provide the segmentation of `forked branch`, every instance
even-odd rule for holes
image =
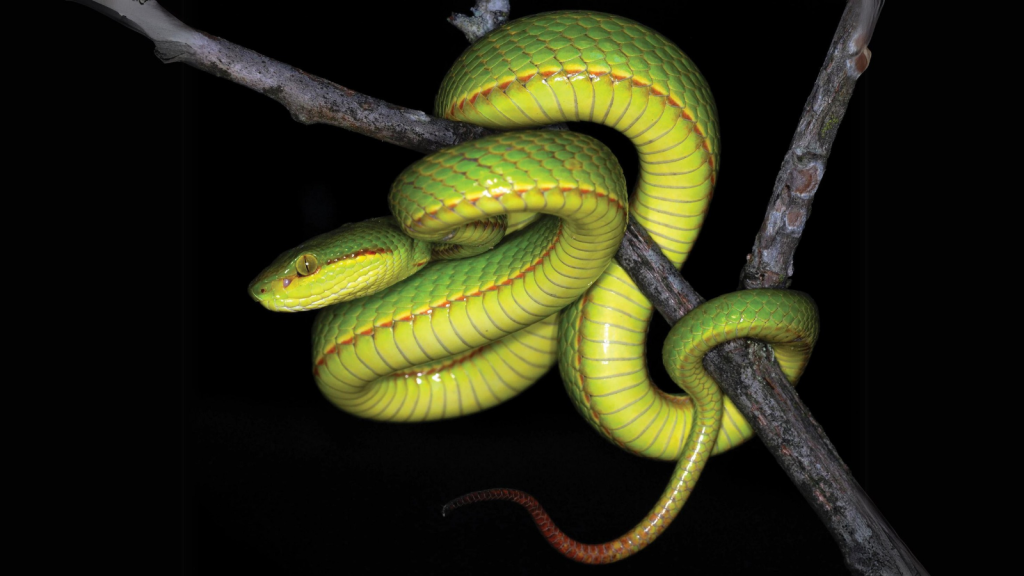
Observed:
[[[853,574],[923,574],[927,573],[878,512],[762,345],[735,341],[711,353],[705,363],[727,394],[731,397],[836,539]],[[101,11],[154,41],[156,56],[165,62],[181,62],[260,92],[285,106],[296,121],[337,126],[427,154],[494,131],[436,118],[423,112],[393,105],[315,76],[222,39],[188,27],[152,0],[71,0]],[[858,77],[866,70],[871,54],[867,47],[882,4],[868,0],[854,0],[847,6],[776,180],[773,195],[740,282],[744,288],[788,286],[794,255],[836,134]],[[661,254],[643,228],[632,220],[617,258],[671,325],[703,300]],[[478,0],[473,18],[454,16],[450,20],[473,41],[508,18],[508,0]]]

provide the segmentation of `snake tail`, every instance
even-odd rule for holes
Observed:
[[[466,494],[444,505],[443,514],[468,504],[492,500],[512,501],[526,509],[547,541],[564,556],[578,562],[589,564],[606,564],[627,558],[651,544],[673,521],[692,492],[705,465],[712,454],[722,420],[724,397],[718,386],[703,367],[703,358],[714,347],[731,340],[750,337],[769,343],[787,377],[798,379],[808,361],[817,336],[818,327],[816,306],[810,298],[799,292],[779,290],[752,290],[728,294],[708,301],[685,316],[670,330],[663,352],[669,376],[688,393],[695,406],[695,415],[684,444],[682,457],[677,462],[671,480],[656,504],[644,518],[628,532],[613,540],[599,544],[581,543],[562,532],[535,498],[522,491],[511,489],[491,489]]]

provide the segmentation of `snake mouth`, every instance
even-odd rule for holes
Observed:
[[[250,296],[253,300],[270,310],[279,310],[275,303],[275,295],[268,282],[258,277],[249,284],[248,291]]]
[[[290,283],[294,281],[294,276],[287,276],[283,278],[275,276],[266,276],[262,274],[249,283],[248,292],[250,297],[265,308],[271,311],[295,311],[301,309],[297,305],[296,298],[290,296],[285,290]]]

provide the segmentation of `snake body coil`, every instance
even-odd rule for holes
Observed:
[[[514,490],[483,491],[452,501],[445,510],[483,499],[510,499],[528,507],[549,542],[566,555],[582,562],[605,563],[627,557],[650,543],[676,516],[711,453],[728,449],[753,435],[749,426],[700,366],[704,352],[727,339],[750,336],[772,342],[786,375],[796,383],[817,333],[813,302],[793,292],[747,291],[712,300],[672,328],[663,353],[670,375],[688,394],[666,394],[650,382],[643,350],[653,307],[613,260],[627,219],[626,189],[620,168],[609,150],[590,137],[569,132],[525,130],[469,142],[429,156],[406,169],[393,183],[390,201],[394,218],[349,226],[340,237],[325,234],[283,254],[249,286],[253,297],[269,308],[289,310],[325,306],[314,327],[313,374],[324,395],[341,408],[359,416],[383,420],[412,421],[454,417],[491,407],[522,391],[557,362],[577,410],[605,438],[634,454],[678,462],[673,479],[652,512],[619,539],[600,545],[579,544],[560,532],[531,497]],[[717,174],[719,141],[714,101],[696,66],[667,38],[629,19],[599,13],[558,11],[513,21],[478,41],[459,58],[443,82],[436,104],[437,115],[494,128],[520,130],[563,121],[597,121],[630,137],[640,156],[640,175],[627,207],[675,265],[682,266],[702,225]],[[532,213],[552,214],[500,241],[506,227],[517,230]],[[461,250],[482,254],[471,258],[431,262]]]

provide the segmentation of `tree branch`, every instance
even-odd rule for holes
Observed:
[[[868,0],[855,0],[849,3],[833,39],[827,56],[805,105],[789,149],[784,157],[782,167],[777,177],[763,224],[755,239],[751,256],[741,275],[741,285],[745,288],[786,288],[793,273],[793,258],[810,212],[811,203],[821,181],[831,149],[857,80],[866,69],[871,57],[867,46],[883,2]]]
[[[349,89],[215,36],[191,28],[166,11],[154,0],[139,4],[137,0],[71,0],[102,12],[153,41],[156,55],[164,63],[182,63],[254,90],[282,104],[297,122],[308,124],[320,123],[342,128],[424,153],[430,153],[469,140],[480,138],[497,132],[481,127],[432,117],[421,111],[397,106]]]
[[[733,342],[709,354],[706,366],[733,399],[836,539],[851,571],[856,574],[892,573],[921,574],[926,573],[867,497],[778,368],[764,345]],[[72,0],[100,11],[154,41],[156,56],[165,62],[181,62],[260,92],[285,106],[295,120],[306,124],[321,123],[341,127],[426,154],[494,131],[445,120],[369,97],[206,33],[195,31],[168,13],[154,0]],[[792,273],[794,255],[833,142],[856,81],[871,59],[867,46],[878,12],[868,1],[849,3],[783,162],[765,218],[741,278],[742,287],[785,287]],[[703,300],[667,261],[644,230],[632,220],[617,258],[671,325]],[[474,9],[475,19],[455,15],[450,20],[473,41],[508,16],[508,2],[480,0]]]

